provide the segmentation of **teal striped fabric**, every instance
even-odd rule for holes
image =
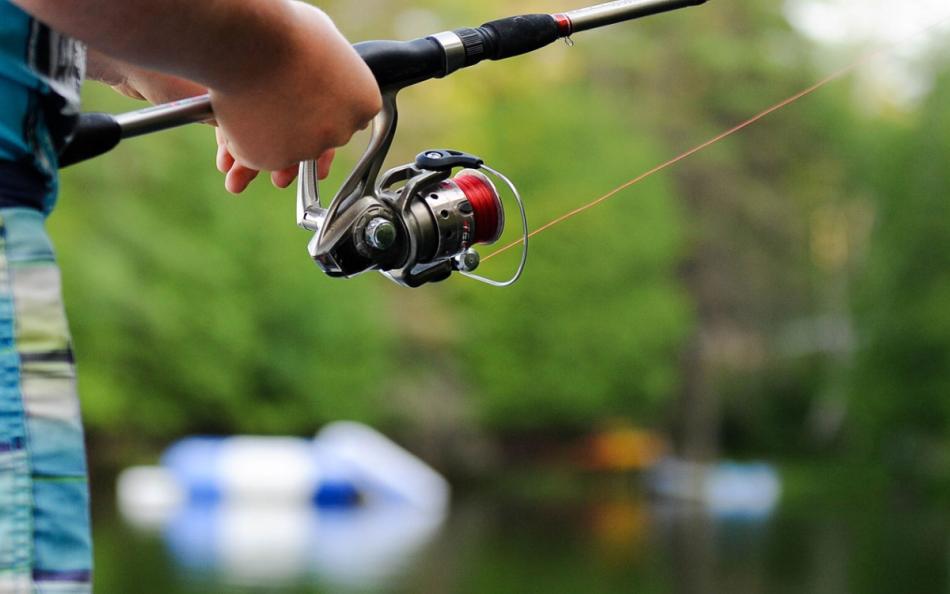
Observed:
[[[0,206],[29,205],[50,212],[56,195],[56,178],[59,152],[73,133],[80,109],[80,88],[85,72],[86,51],[83,45],[50,29],[7,0],[0,0],[0,164],[6,165],[0,179]],[[46,187],[43,198],[39,204],[28,202],[32,197],[22,191],[22,179],[10,180],[11,164],[17,165],[22,177],[39,177]]]
[[[89,594],[92,567],[88,491],[83,433],[76,390],[76,377],[67,322],[61,299],[61,283],[52,248],[45,231],[45,216],[33,208],[0,209],[0,594]]]
[[[0,160],[15,161],[32,152],[25,131],[27,117],[31,102],[30,93],[35,90],[39,90],[37,78],[31,74],[26,62],[26,56],[31,27],[31,18],[6,0],[0,0],[0,108]]]
[[[91,551],[88,490],[83,436],[70,340],[62,302],[59,273],[45,227],[45,214],[52,210],[56,196],[58,151],[71,133],[79,112],[79,89],[85,68],[85,51],[82,45],[49,29],[7,0],[0,0],[0,594],[86,594],[90,591]]]

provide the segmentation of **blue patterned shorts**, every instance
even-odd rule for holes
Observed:
[[[66,318],[62,303],[60,278],[42,212],[24,208],[0,209],[0,594],[86,594],[90,593],[91,553],[88,488],[83,435],[76,389],[76,376]]]

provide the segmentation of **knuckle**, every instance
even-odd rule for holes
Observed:
[[[340,129],[333,137],[331,143],[332,147],[340,147],[344,146],[349,143],[349,142],[352,137],[352,131],[345,129]]]
[[[348,143],[351,136],[351,132],[346,125],[337,124],[326,128],[321,136],[324,145],[321,149],[321,153],[328,149],[343,146]]]
[[[373,92],[364,102],[361,116],[362,123],[367,123],[377,116],[382,109],[382,98],[378,92]]]

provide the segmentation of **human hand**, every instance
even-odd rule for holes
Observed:
[[[212,88],[210,93],[219,127],[219,168],[228,174],[228,190],[239,191],[261,170],[274,171],[272,178],[277,186],[288,185],[293,181],[299,162],[319,158],[324,175],[332,158],[332,150],[348,143],[355,132],[364,129],[381,108],[380,91],[368,67],[322,11],[302,2],[290,2],[286,6],[291,13],[293,26],[286,33],[286,48],[272,59],[272,68],[230,88]]]
[[[205,94],[209,91],[201,85],[181,78],[140,68],[111,58],[90,49],[88,62],[89,78],[105,83],[121,94],[134,99],[148,101],[153,104],[162,104]],[[245,191],[252,181],[257,178],[260,172],[238,163],[227,148],[227,140],[220,128],[215,128],[218,148],[216,162],[218,170],[226,175],[225,188],[236,195]],[[278,188],[285,188],[291,185],[297,176],[298,166],[293,166],[271,174],[272,183]],[[328,174],[335,152],[331,150],[323,154],[318,161],[319,179],[325,179]]]
[[[236,161],[228,148],[227,140],[222,129],[216,128],[216,134],[218,149],[216,163],[218,170],[226,176],[225,186],[228,191],[234,194],[240,194],[259,176],[260,171],[243,165]],[[272,184],[279,188],[288,188],[298,176],[299,166],[295,165],[283,170],[272,172],[271,177]],[[317,161],[318,167],[318,178],[323,181],[328,176],[336,151],[332,149],[322,154]]]
[[[182,55],[179,44],[165,45],[166,36],[153,36],[148,44],[105,44],[108,52],[168,68],[167,72],[187,75],[205,83],[204,87],[173,75],[161,74],[91,52],[90,75],[108,83],[126,95],[161,103],[201,94],[207,85],[220,133],[218,166],[227,176],[226,186],[233,192],[243,191],[260,170],[273,171],[274,184],[283,187],[292,183],[299,162],[318,158],[324,176],[332,159],[332,150],[349,142],[355,132],[366,127],[381,108],[380,91],[371,71],[323,12],[301,1],[237,1],[227,12],[202,3],[195,4],[193,17],[207,29],[204,36],[186,35],[182,43],[191,39],[192,54]],[[156,31],[166,31],[175,21],[150,22]],[[126,18],[133,20],[141,13],[131,11]],[[243,26],[233,28],[232,18]],[[98,22],[81,24],[90,27]],[[103,39],[126,39],[107,36]]]

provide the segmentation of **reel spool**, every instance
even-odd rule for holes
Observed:
[[[421,153],[413,163],[392,169],[376,179],[394,136],[396,117],[395,98],[385,97],[383,112],[375,120],[370,147],[327,209],[321,206],[317,191],[316,163],[310,162],[302,164],[299,185],[298,225],[316,233],[309,247],[310,255],[321,269],[330,276],[350,278],[375,269],[400,285],[415,288],[431,282],[440,282],[457,273],[496,287],[512,286],[522,276],[527,260],[528,226],[525,208],[519,192],[508,178],[486,165],[479,157],[456,151],[434,150]],[[494,179],[503,183],[518,204],[525,246],[515,276],[506,281],[497,281],[475,274],[481,259],[474,246],[494,244],[503,235],[507,218],[504,203]]]

